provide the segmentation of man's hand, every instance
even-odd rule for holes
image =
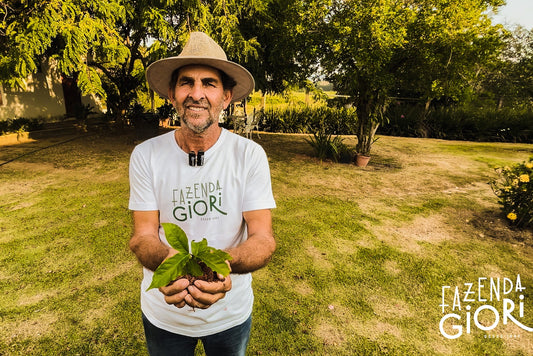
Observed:
[[[164,287],[160,287],[159,291],[165,295],[165,300],[167,304],[172,304],[179,308],[186,306],[185,298],[188,294],[187,288],[189,285],[189,280],[182,277],[172,282],[168,285]],[[165,260],[177,254],[179,252],[171,248],[170,248],[167,256]]]
[[[219,300],[225,297],[226,293],[231,290],[232,284],[230,276],[224,277],[219,274],[218,276],[221,281],[212,282],[208,282],[201,280],[197,280],[192,284],[187,287],[188,295],[185,295],[184,300],[186,304],[194,308],[206,309]]]
[[[230,276],[225,277],[218,273],[218,281],[214,282],[208,282],[201,280],[196,280],[192,285],[187,278],[181,278],[164,287],[158,288],[165,296],[165,300],[168,304],[172,304],[179,308],[189,305],[194,308],[206,309],[219,300],[224,298],[226,293],[232,288],[232,284]],[[176,250],[171,249],[167,257],[169,258],[176,254]],[[226,264],[231,268],[228,260]]]
[[[164,298],[166,303],[175,305],[176,307],[181,308],[185,306],[186,304],[185,298],[189,293],[187,289],[189,286],[189,280],[185,278],[181,278],[164,287],[160,287],[158,290],[166,296]]]

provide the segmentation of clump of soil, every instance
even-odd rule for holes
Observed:
[[[216,273],[209,267],[204,263],[203,262],[199,262],[200,267],[202,268],[203,274],[203,275],[197,277],[190,275],[189,274],[184,277],[190,281],[188,282],[192,285],[196,280],[202,280],[208,282],[213,282],[220,281],[222,280],[218,278],[218,274]]]

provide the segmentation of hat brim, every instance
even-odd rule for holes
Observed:
[[[208,58],[180,56],[181,57],[172,57],[159,60],[151,64],[146,71],[146,78],[151,89],[157,93],[163,98],[168,99],[168,92],[170,79],[173,72],[177,69],[187,65],[206,65],[222,71],[232,78],[237,83],[233,90],[232,102],[240,101],[245,98],[253,91],[255,84],[253,77],[248,70],[236,63],[229,61],[213,58]]]

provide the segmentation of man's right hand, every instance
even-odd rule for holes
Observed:
[[[185,298],[189,293],[187,289],[189,285],[189,280],[186,278],[181,278],[176,280],[170,284],[164,287],[160,287],[159,289],[164,295],[165,302],[168,304],[172,304],[179,308],[186,306]]]

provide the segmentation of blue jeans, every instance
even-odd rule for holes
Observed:
[[[201,340],[207,356],[244,356],[249,339],[251,327],[251,316],[242,324],[221,332],[203,337],[198,338],[185,336],[173,333],[159,328],[150,323],[143,313],[142,317],[148,351],[151,356],[193,356],[199,339]]]

